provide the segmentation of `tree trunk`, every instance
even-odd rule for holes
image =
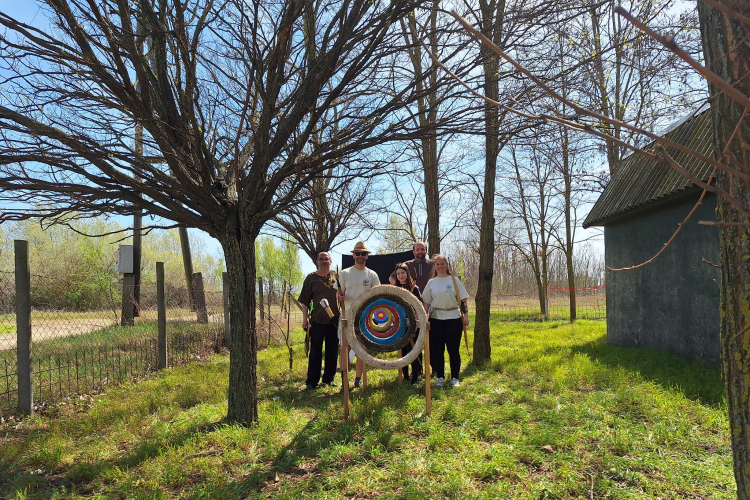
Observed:
[[[566,237],[564,252],[566,260],[567,279],[569,292],[569,314],[571,323],[575,321],[577,316],[575,272],[573,263],[574,247],[574,224],[572,214],[572,174],[570,162],[569,133],[567,128],[562,127],[563,165],[565,226]]]
[[[750,231],[747,226],[750,219],[720,197],[717,208],[717,220],[724,222],[742,222],[744,227],[720,227],[720,242],[722,262],[721,306],[721,344],[722,374],[726,389],[737,492],[737,498],[750,499],[750,333],[747,329],[746,315],[750,307],[750,270],[748,266],[750,251]],[[698,6],[706,65],[746,96],[750,96],[750,84],[747,75],[750,70],[750,48],[745,42],[750,35],[750,26],[700,1]],[[728,143],[739,121],[743,119],[744,108],[723,93],[711,102],[711,108],[717,152],[727,151],[725,159],[735,168],[747,174],[750,170],[750,125],[746,116],[732,142]],[[717,181],[720,187],[728,191],[746,207],[750,207],[750,184],[720,171]],[[713,85],[709,85],[710,95],[715,96],[721,92]]]
[[[438,140],[436,131],[432,129],[421,141],[424,181],[425,201],[427,217],[427,233],[426,242],[428,249],[428,255],[440,254],[440,242],[439,211],[440,199],[439,195]],[[414,69],[417,91],[424,94],[427,89],[426,96],[419,98],[417,114],[420,126],[427,127],[436,125],[439,105],[437,79],[438,71],[435,63],[431,61],[431,68],[432,72],[428,77],[426,90],[423,81],[422,52],[417,43],[417,38],[411,38],[416,48],[409,54]],[[430,27],[426,33],[433,54],[437,54],[439,41],[436,24],[441,0],[432,0],[429,19]],[[417,26],[413,15],[407,20],[411,26],[412,33],[417,32]],[[409,31],[402,21],[402,28],[405,37],[409,39]]]
[[[485,139],[485,162],[483,195],[480,228],[478,284],[475,300],[476,307],[473,352],[473,364],[480,365],[490,360],[491,356],[490,327],[490,312],[492,296],[492,287],[494,272],[494,258],[495,242],[494,237],[495,221],[494,214],[497,159],[499,152],[499,117],[497,107],[485,102],[484,107]],[[485,96],[497,102],[499,94],[497,75],[499,71],[499,58],[487,47],[483,44],[481,48]],[[502,24],[499,18],[502,14],[502,8],[480,2],[482,18],[482,32],[491,39],[497,41]]]
[[[427,245],[429,254],[432,255],[440,253],[439,203],[438,180],[437,137],[431,133],[429,137],[422,141],[423,153],[424,183],[428,233],[427,238]]]
[[[548,304],[545,284],[541,275],[537,273],[535,276],[536,283],[540,308],[540,312],[545,319],[549,318],[548,317]]]
[[[227,234],[222,240],[229,283],[229,296],[231,341],[229,379],[227,421],[248,425],[256,423],[258,418],[257,397],[257,344],[255,311],[256,303],[255,293],[256,267],[254,247],[258,232],[243,231],[238,241],[236,232],[238,227],[234,221],[227,225]]]

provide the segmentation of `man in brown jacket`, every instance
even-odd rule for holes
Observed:
[[[325,365],[322,376],[322,384],[334,387],[338,385],[333,381],[337,367],[339,346],[337,330],[338,324],[339,312],[334,284],[335,280],[330,271],[331,257],[327,252],[320,252],[317,257],[316,264],[318,269],[305,278],[298,300],[302,305],[303,320],[302,325],[303,329],[307,330],[308,324],[308,308],[312,305],[312,311],[310,317],[310,346],[306,384],[306,390],[316,389],[321,378],[321,371],[323,360],[323,346],[325,342]],[[320,303],[321,299],[326,299],[334,316],[330,318],[327,312]]]
[[[421,292],[424,288],[429,278],[434,265],[434,261],[427,258],[427,245],[422,241],[416,241],[413,246],[413,253],[415,258],[405,262],[411,275],[415,280]],[[396,281],[395,274],[391,274],[389,278],[390,284],[395,285]]]

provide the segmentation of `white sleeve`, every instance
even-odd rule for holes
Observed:
[[[457,280],[459,292],[459,297],[460,295],[461,300],[467,299],[469,298],[469,294],[460,280]]]
[[[422,299],[424,303],[431,304],[432,300],[431,291],[431,283],[429,280],[425,286],[425,290],[422,293]]]

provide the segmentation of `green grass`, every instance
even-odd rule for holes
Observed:
[[[16,327],[13,325],[4,325],[0,324],[0,335],[15,335],[16,333]]]
[[[157,342],[158,328],[156,322],[141,321],[132,327],[110,327],[87,333],[38,341],[33,344],[34,401],[48,405],[78,392],[88,393],[100,391],[105,385],[144,375],[157,367]],[[177,364],[197,355],[202,356],[213,350],[216,325],[179,322],[167,322],[167,337],[170,364]],[[0,377],[0,392],[12,391],[12,398],[0,398],[0,414],[13,412],[16,394],[15,375]],[[17,353],[15,349],[0,351],[0,375],[15,374]]]
[[[464,366],[461,388],[433,389],[433,414],[426,415],[423,389],[397,385],[395,371],[370,371],[367,392],[353,391],[350,421],[343,421],[342,395],[332,387],[303,393],[305,359],[297,349],[294,373],[288,373],[285,349],[275,348],[259,353],[259,424],[249,428],[225,423],[228,359],[224,356],[166,371],[148,380],[108,388],[107,394],[56,406],[48,416],[35,417],[0,428],[0,497],[21,499],[68,498],[387,498],[629,499],[650,498],[734,498],[734,489],[725,402],[717,368],[672,357],[665,353],[614,347],[604,342],[605,323],[581,321],[573,325],[562,323],[492,323],[493,361],[482,369]]]

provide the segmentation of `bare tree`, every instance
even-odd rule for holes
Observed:
[[[541,313],[545,318],[549,317],[549,306],[547,298],[548,274],[548,261],[552,251],[553,227],[557,226],[558,219],[552,208],[552,186],[557,180],[554,167],[542,156],[534,145],[524,148],[514,145],[509,148],[510,173],[508,181],[503,184],[504,188],[501,197],[512,219],[521,225],[522,238],[517,237],[518,232],[511,233],[514,237],[500,243],[515,247],[524,257],[533,271]]]
[[[395,55],[403,49],[397,21],[421,4],[417,1],[366,2],[225,0],[142,0],[138,2],[47,0],[44,5],[53,26],[42,30],[0,12],[0,64],[2,69],[0,199],[30,209],[5,208],[3,220],[34,217],[61,220],[72,210],[85,215],[142,213],[206,231],[222,244],[229,278],[231,326],[228,420],[248,424],[257,421],[255,285],[256,281],[254,242],[265,223],[300,198],[301,191],[340,157],[357,158],[358,152],[394,140],[417,137],[417,131],[402,110],[414,100],[413,80],[398,79],[404,84],[395,95],[387,74],[400,72]],[[348,177],[367,175],[377,166],[366,161],[349,163]],[[140,22],[151,41],[150,55],[143,53],[135,30]],[[143,155],[135,153],[133,123],[143,124]],[[334,128],[325,111],[338,109]],[[137,92],[136,81],[145,82]]]
[[[479,364],[489,361],[491,354],[489,322],[494,268],[495,201],[496,175],[500,151],[515,134],[527,127],[528,123],[493,103],[499,103],[501,83],[504,91],[503,99],[510,103],[517,101],[528,102],[527,88],[518,84],[514,71],[503,63],[491,49],[480,45],[478,64],[481,68],[479,84],[488,100],[483,103],[484,166],[482,174],[483,182],[480,190],[482,203],[479,233],[479,265],[474,335],[473,362]],[[466,12],[485,36],[497,45],[509,50],[527,53],[538,41],[539,28],[549,20],[549,14],[556,11],[551,4],[522,1],[510,2],[503,0],[480,0],[477,6],[464,1]]]
[[[474,65],[466,56],[465,46],[468,39],[464,36],[456,36],[456,21],[441,9],[440,0],[432,0],[425,9],[417,10],[401,22],[401,29],[407,45],[407,52],[419,90],[425,95],[412,109],[414,121],[423,127],[429,128],[430,132],[417,141],[413,141],[412,150],[416,152],[416,159],[421,166],[423,195],[419,198],[426,217],[425,241],[431,254],[441,253],[441,241],[446,235],[441,230],[441,213],[445,215],[441,200],[455,188],[450,173],[460,162],[459,154],[450,158],[446,150],[458,135],[467,132],[473,125],[475,112],[462,97],[453,79],[439,69],[437,63],[420,48],[421,40],[425,40],[431,52],[442,59],[450,60],[454,73],[465,75]]]
[[[695,12],[690,10],[675,11],[670,2],[644,2],[637,0],[614,1],[610,0],[598,1],[584,0],[580,2],[586,9],[585,14],[562,26],[556,35],[567,51],[567,67],[580,67],[578,99],[603,115],[617,121],[597,120],[595,126],[606,135],[617,140],[606,140],[601,144],[611,171],[616,168],[627,148],[617,141],[632,143],[639,137],[632,129],[620,126],[617,122],[626,121],[633,126],[651,131],[671,120],[682,110],[705,98],[705,88],[691,74],[685,62],[616,14],[615,7],[621,5],[652,27],[673,36],[680,36],[693,54],[700,50]]]
[[[359,214],[363,212],[371,194],[372,178],[349,178],[346,167],[340,166],[336,169],[332,168],[318,174],[300,193],[301,199],[296,203],[291,205],[273,219],[273,223],[293,238],[313,262],[321,251],[329,251],[339,241],[359,233],[357,227],[361,219]]]
[[[686,62],[709,83],[710,102],[715,135],[717,158],[711,158],[624,121],[619,121],[565,98],[466,22],[461,23],[498,55],[509,62],[547,94],[569,106],[577,116],[535,115],[537,120],[562,124],[574,130],[584,131],[634,150],[639,154],[662,161],[706,192],[712,192],[719,197],[717,212],[722,260],[721,307],[721,341],[722,373],[727,393],[737,495],[741,499],[750,498],[750,353],[747,346],[750,341],[750,327],[747,322],[747,305],[750,301],[750,269],[747,265],[747,256],[750,252],[750,130],[747,118],[750,107],[750,48],[744,41],[750,37],[750,22],[745,5],[720,3],[716,0],[700,0],[698,6],[706,67],[702,66],[670,36],[657,33],[620,7],[615,11]],[[594,125],[598,120],[625,128],[657,142],[653,150],[646,151],[604,133]],[[707,183],[689,173],[672,157],[678,150],[713,166],[718,178],[716,184]],[[642,264],[627,269],[635,269],[654,261],[657,256]],[[529,112],[513,110],[529,118]]]

